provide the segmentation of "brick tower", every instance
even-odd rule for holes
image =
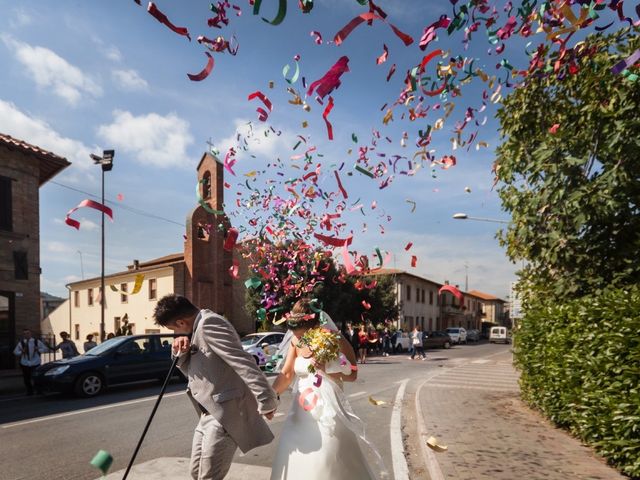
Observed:
[[[211,211],[206,210],[200,203],[187,215],[186,236],[184,248],[185,260],[185,294],[198,308],[208,308],[219,314],[230,316],[232,305],[232,279],[228,271],[232,264],[232,253],[223,249],[225,234],[230,226],[230,222],[224,213],[212,213],[212,211],[223,211],[223,164],[209,153],[204,153],[197,167],[199,196]]]

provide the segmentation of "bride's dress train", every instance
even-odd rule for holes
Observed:
[[[369,466],[360,444],[359,438],[372,450],[377,460],[376,472],[383,470],[381,459],[375,448],[368,443],[364,436],[364,427],[361,421],[352,411],[340,387],[323,372],[309,373],[310,360],[300,357],[296,357],[294,367],[298,380],[294,387],[294,401],[283,428],[272,469],[271,480],[372,480],[378,478]],[[327,372],[337,372],[351,367],[343,356],[341,366],[338,361],[327,365]],[[382,471],[380,476],[385,477],[386,472]]]

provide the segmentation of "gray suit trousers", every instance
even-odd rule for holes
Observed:
[[[190,469],[193,480],[223,480],[230,468],[237,445],[225,430],[221,424],[211,415],[203,413],[195,430],[193,440]]]

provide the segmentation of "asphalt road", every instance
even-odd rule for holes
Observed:
[[[95,399],[81,399],[60,395],[40,397],[0,398],[0,480],[11,480],[40,478],[63,479],[95,479],[98,473],[88,462],[99,449],[105,449],[114,456],[112,471],[125,468],[153,405],[160,386],[147,384],[116,388]],[[503,345],[482,344],[457,346],[449,350],[428,350],[428,361],[411,360],[405,355],[372,358],[366,365],[360,365],[358,382],[345,385],[345,392],[354,410],[367,425],[367,436],[380,452],[392,479],[397,469],[402,469],[402,456],[396,455],[403,443],[398,420],[411,422],[411,412],[405,411],[393,418],[393,404],[399,391],[407,390],[438,368],[456,365],[472,359],[487,356],[510,347]],[[184,384],[176,382],[171,384],[160,406],[137,459],[137,463],[160,457],[189,457],[193,428],[198,420],[184,390]],[[243,455],[237,454],[233,462],[269,466],[292,396],[284,394],[277,417],[270,423],[277,439],[271,444]],[[369,401],[369,396],[389,403],[375,407]],[[412,455],[409,445],[407,458]]]

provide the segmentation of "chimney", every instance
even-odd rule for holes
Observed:
[[[135,259],[133,261],[133,268],[134,270],[138,270],[140,266],[140,264],[139,260]]]
[[[449,285],[449,283],[450,285],[449,280],[445,280],[444,283],[445,285]]]

